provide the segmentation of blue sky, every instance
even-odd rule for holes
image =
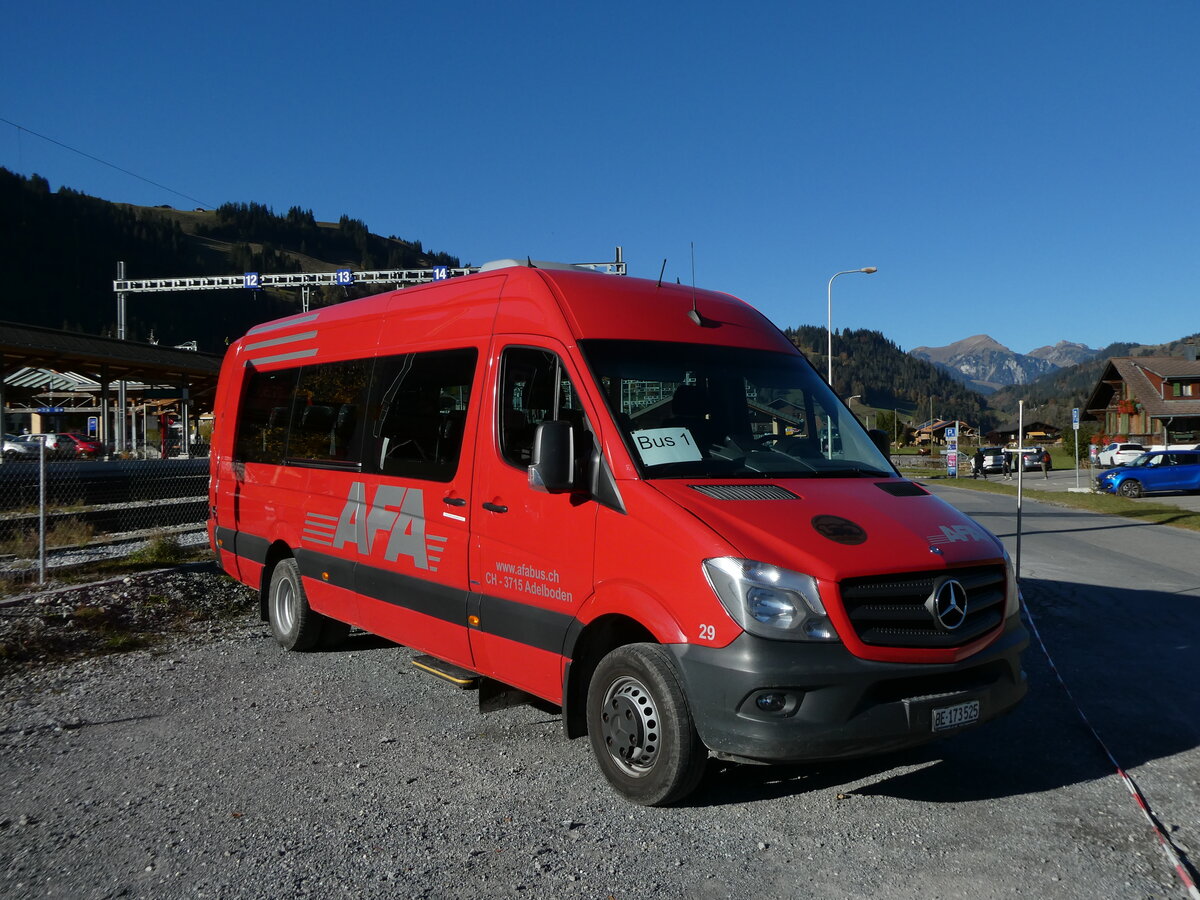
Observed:
[[[826,282],[836,271],[877,265],[878,274],[840,277],[833,288],[834,327],[875,328],[907,350],[986,333],[1020,353],[1065,339],[1100,347],[1118,339],[1159,343],[1200,331],[1195,260],[1200,232],[1200,6],[1194,2],[1062,2],[522,3],[88,3],[45,0],[32,12],[8,13],[0,74],[0,117],[22,127],[0,123],[0,166],[111,200],[182,207],[235,201],[310,208],[320,221],[351,215],[381,234],[413,239],[476,264],[506,255],[576,261],[608,259],[619,243],[635,275],[691,279],[694,243],[696,283],[750,300],[781,326],[826,323]],[[40,139],[37,132],[186,195],[173,194]]]

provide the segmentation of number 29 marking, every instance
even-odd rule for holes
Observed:
[[[715,626],[711,625],[701,624],[699,627],[699,639],[710,641],[715,640]]]

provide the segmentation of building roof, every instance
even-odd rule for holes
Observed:
[[[29,374],[21,370],[47,370],[58,373],[70,373],[63,381],[137,381],[145,384],[190,385],[192,397],[214,390],[221,363],[221,357],[209,354],[0,321],[0,374],[9,384],[10,375],[22,379]],[[44,386],[47,382],[43,378],[36,386]]]
[[[1171,380],[1200,381],[1200,362],[1179,357],[1115,357],[1110,359],[1087,401],[1086,408],[1089,413],[1102,416],[1110,404],[1118,383],[1123,382],[1128,388],[1130,396],[1153,418],[1187,417],[1200,416],[1200,399],[1163,398],[1146,373],[1150,372],[1162,378]]]

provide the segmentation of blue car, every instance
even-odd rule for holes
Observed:
[[[1142,454],[1126,465],[1103,472],[1097,476],[1097,490],[1119,494],[1124,497],[1137,498],[1148,492],[1169,491],[1200,491],[1200,451],[1151,451]]]

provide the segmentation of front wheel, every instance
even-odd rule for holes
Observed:
[[[1144,492],[1141,483],[1135,479],[1125,479],[1120,486],[1119,492],[1122,496],[1133,499],[1142,497]]]
[[[590,742],[604,776],[617,791],[631,801],[648,806],[663,806],[679,801],[692,792],[703,778],[708,754],[697,734],[684,692],[669,653],[657,644],[632,644],[617,648],[600,661],[588,687],[587,720]]]

